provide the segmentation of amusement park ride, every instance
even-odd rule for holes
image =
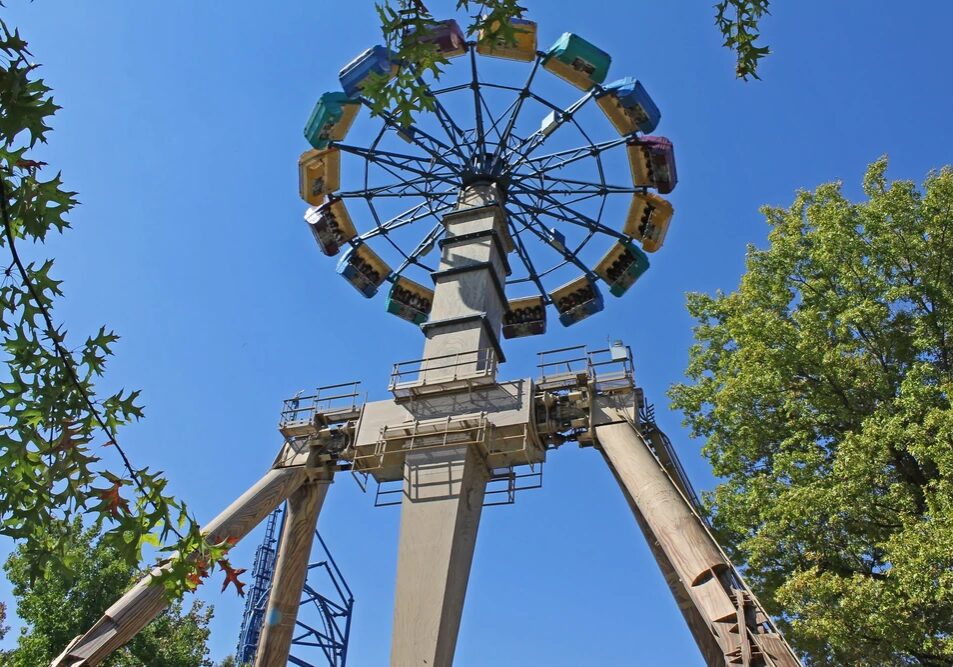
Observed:
[[[537,24],[518,19],[515,42],[467,41],[455,21],[441,21],[426,37],[447,57],[467,60],[426,85],[431,109],[410,125],[385,110],[370,117],[381,125],[364,147],[344,142],[360,109],[371,104],[360,93],[371,74],[390,78],[402,67],[382,45],[367,50],[340,71],[341,91],[322,94],[304,132],[312,147],[299,160],[301,196],[311,207],[304,216],[323,255],[340,257],[336,271],[367,299],[387,287],[386,310],[420,327],[425,337],[422,359],[394,365],[387,400],[362,402],[358,383],[328,387],[286,401],[279,428],[284,442],[270,471],[204,529],[214,540],[239,539],[287,502],[277,553],[265,554],[275,565],[253,663],[259,667],[287,665],[319,512],[336,474],[347,469],[362,482],[376,481],[378,502],[399,499],[401,516],[391,657],[391,667],[448,667],[452,663],[482,508],[496,499],[511,503],[516,491],[534,486],[548,453],[571,441],[600,452],[616,479],[708,666],[793,667],[801,664],[712,535],[668,438],[656,427],[651,409],[634,380],[631,351],[620,342],[603,349],[567,348],[541,354],[537,378],[500,379],[497,367],[505,360],[501,339],[544,334],[550,305],[566,327],[604,309],[600,281],[615,298],[626,293],[649,267],[648,256],[662,247],[674,210],[664,197],[677,183],[672,142],[653,133],[661,115],[641,83],[628,77],[605,85],[611,57],[576,34],[566,33],[548,50],[537,51]],[[163,592],[146,578],[114,604],[87,634],[76,638],[52,664],[61,667],[96,665],[129,640],[165,607]],[[495,84],[478,72],[478,62],[495,74],[524,69],[525,85]],[[590,139],[587,114],[592,122],[608,120],[619,136],[599,142]],[[552,103],[548,88],[566,88],[549,74],[583,91],[567,104]],[[371,228],[361,233],[350,203],[365,203]],[[436,245],[440,264],[429,267],[425,257]],[[604,239],[602,254],[590,256],[593,241]],[[341,189],[348,179],[362,183],[356,190]],[[511,100],[502,112],[493,109],[499,99]],[[626,174],[624,186],[609,180]],[[466,77],[453,84],[454,69]]]

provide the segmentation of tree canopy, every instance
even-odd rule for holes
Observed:
[[[63,551],[75,564],[75,576],[70,582],[56,577],[31,580],[27,551],[20,548],[3,565],[17,601],[17,613],[26,625],[18,639],[18,647],[5,656],[3,663],[9,667],[35,667],[49,664],[74,637],[85,632],[118,597],[135,582],[140,573],[128,563],[111,543],[99,539],[95,528],[84,530],[77,520],[63,539]],[[206,644],[209,634],[208,624],[212,616],[212,609],[195,600],[187,612],[177,600],[132,640],[103,663],[104,667],[197,667],[211,665]]]
[[[931,173],[919,189],[914,182],[886,180],[886,158],[870,166],[864,179],[865,201],[850,202],[838,182],[798,194],[791,208],[763,208],[771,230],[767,249],[749,248],[742,282],[734,293],[689,294],[688,311],[698,320],[685,383],[674,386],[669,393],[696,435],[707,439],[703,451],[723,480],[708,498],[715,525],[757,590],[786,624],[790,639],[817,665],[953,665],[953,260],[953,169]]]

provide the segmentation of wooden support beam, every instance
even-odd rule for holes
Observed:
[[[707,665],[722,665],[724,656],[721,647],[690,596],[685,584],[654,537],[650,528],[629,491],[608,458],[607,463],[623,494],[643,534],[672,594]]]
[[[144,627],[166,608],[167,604],[163,588],[153,585],[153,577],[160,573],[157,569],[144,578],[106,611],[101,619],[85,634],[73,640],[68,648],[51,663],[51,667],[91,667],[97,665],[117,649],[129,641]],[[307,479],[304,467],[271,470],[205,527],[204,531],[215,543],[230,538],[239,540],[267,516]]]
[[[391,661],[391,667],[448,667],[452,664],[488,476],[484,461],[474,447],[458,447],[450,449],[412,452],[407,455],[405,467],[405,491],[402,503]]]
[[[633,507],[637,508],[646,539],[665,555],[659,566],[673,568],[697,612],[708,627],[711,639],[692,628],[696,640],[702,639],[699,647],[709,667],[725,667],[728,655],[738,646],[728,630],[737,618],[737,608],[717,575],[730,567],[685,498],[661,466],[638,432],[625,421],[595,427],[596,437],[606,460],[623,487]]]
[[[332,479],[329,472],[326,478],[307,482],[298,488],[288,499],[286,515],[277,554],[277,560],[262,631],[256,656],[255,667],[283,667],[287,664],[301,596],[306,577],[317,520]]]

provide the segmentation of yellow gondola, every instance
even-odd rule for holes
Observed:
[[[640,241],[644,250],[651,253],[657,251],[663,244],[674,210],[670,202],[653,193],[637,193],[633,197],[623,231],[628,236]]]
[[[514,43],[508,43],[502,36],[491,42],[484,42],[485,31],[481,30],[478,35],[477,52],[482,55],[528,62],[535,59],[537,52],[537,23],[528,20],[515,18],[509,21],[514,30]]]
[[[302,199],[313,206],[320,206],[325,200],[325,196],[340,188],[340,152],[336,149],[331,148],[323,150],[309,149],[299,157],[299,192]]]

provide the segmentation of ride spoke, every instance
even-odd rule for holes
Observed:
[[[498,146],[492,157],[492,163],[494,164],[502,157],[502,153],[505,149],[515,127],[518,117],[526,99],[530,94],[530,88],[540,65],[541,60],[538,55],[534,63],[525,85],[520,90],[516,100],[511,106],[513,110],[510,114],[503,132]]]

